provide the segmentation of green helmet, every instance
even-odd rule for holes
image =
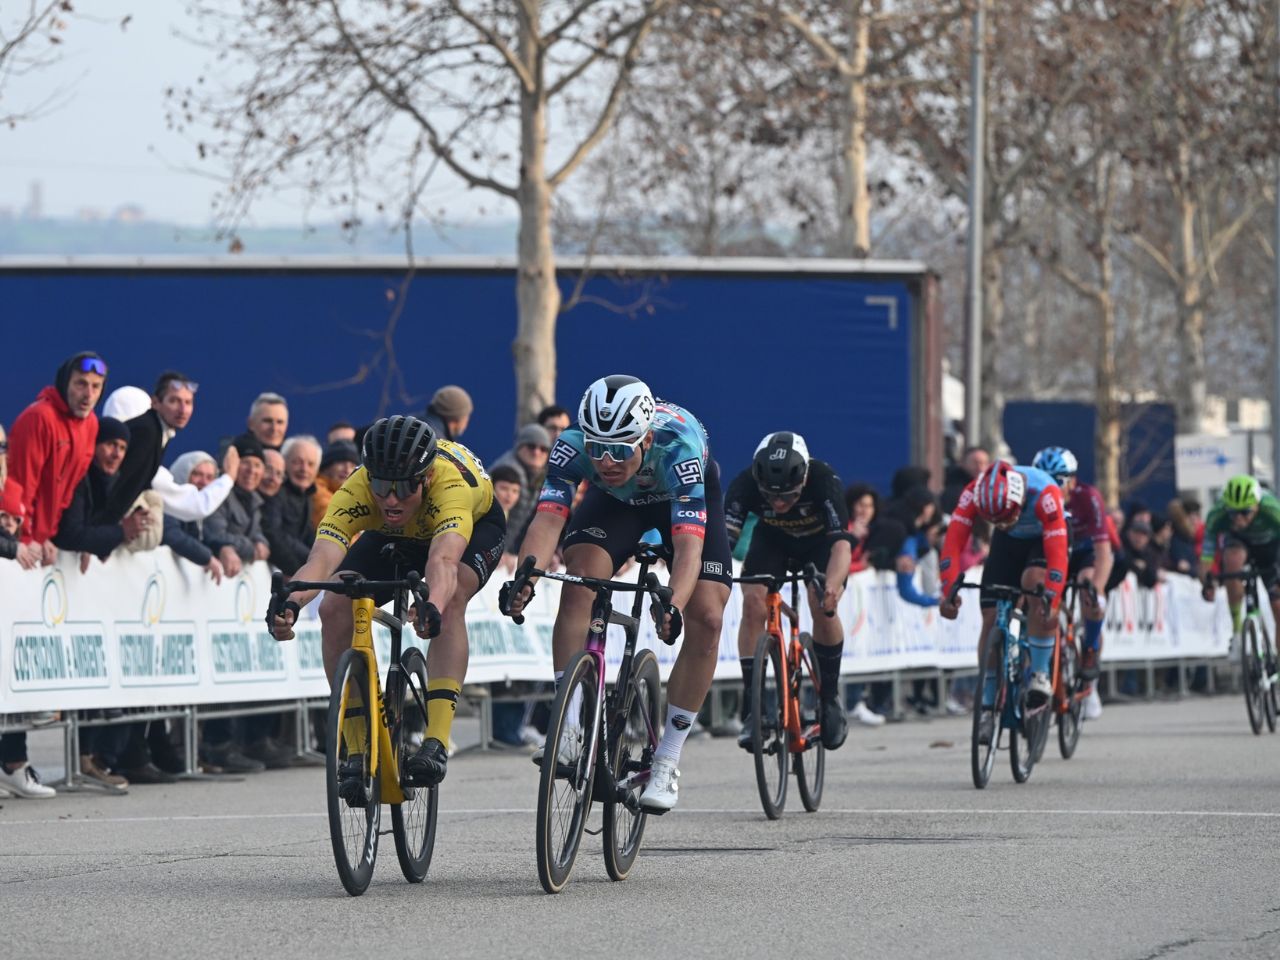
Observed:
[[[1227,509],[1233,511],[1241,511],[1248,510],[1258,505],[1260,501],[1260,493],[1258,481],[1252,476],[1243,474],[1232,477],[1227,483],[1222,493],[1222,502]]]

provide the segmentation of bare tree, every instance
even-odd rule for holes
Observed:
[[[58,61],[58,50],[74,10],[69,0],[27,0],[26,4],[18,3],[0,13],[0,124],[13,128],[19,123],[37,117],[59,97],[54,93],[41,102],[24,106],[12,106],[6,102],[5,90],[13,80],[48,67]]]
[[[448,0],[363,4],[353,0],[319,0],[310,4],[251,0],[229,7],[214,0],[199,0],[192,6],[220,59],[232,58],[251,66],[252,77],[226,91],[174,91],[174,124],[184,128],[198,117],[211,123],[216,137],[199,145],[200,154],[230,165],[233,184],[218,201],[232,230],[264,190],[296,185],[315,199],[350,209],[349,226],[358,226],[363,208],[392,209],[407,223],[419,212],[428,181],[443,167],[465,186],[514,203],[519,214],[517,294],[518,330],[513,349],[517,387],[516,423],[526,422],[555,397],[555,323],[560,302],[552,240],[552,203],[556,191],[604,139],[615,117],[647,38],[671,0],[517,0],[509,3]]]

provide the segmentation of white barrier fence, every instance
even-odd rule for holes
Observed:
[[[163,549],[147,553],[119,554],[81,574],[75,555],[62,553],[55,567],[23,572],[15,563],[0,563],[0,714],[55,710],[286,700],[328,696],[314,603],[306,613],[296,642],[279,644],[265,630],[264,617],[269,591],[269,567],[261,562],[216,587],[199,568]],[[975,665],[979,617],[976,594],[970,592],[956,622],[942,621],[935,610],[915,607],[898,599],[894,575],[866,572],[853,576],[839,608],[846,635],[843,674],[877,674],[915,668],[963,669]],[[1174,574],[1154,590],[1139,589],[1131,578],[1112,594],[1109,602],[1103,662],[1212,658],[1226,655],[1229,622],[1222,590],[1214,607],[1202,602],[1196,581]],[[521,628],[498,612],[499,573],[472,603],[468,616],[471,651],[468,683],[551,679],[550,639],[559,585],[544,580]],[[737,588],[725,613],[717,678],[739,678],[737,639],[741,605]],[[678,650],[658,642],[646,615],[639,643],[656,651],[665,676]],[[378,630],[379,659],[385,665],[389,653],[389,636]],[[621,630],[613,627],[609,649],[612,658],[620,657]],[[618,595],[619,609],[630,612],[630,596]]]

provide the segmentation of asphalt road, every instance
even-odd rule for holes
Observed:
[[[986,791],[974,791],[969,775],[968,720],[941,719],[853,731],[843,750],[829,757],[825,803],[818,814],[803,814],[793,786],[784,818],[769,823],[759,809],[750,762],[730,740],[699,738],[686,747],[678,810],[650,824],[642,857],[626,883],[608,881],[596,838],[587,837],[568,890],[551,898],[538,887],[533,851],[535,768],[523,754],[467,754],[454,759],[446,782],[432,872],[422,886],[403,882],[388,835],[368,894],[350,899],[335,878],[327,832],[321,770],[308,768],[266,773],[239,781],[135,788],[123,798],[81,793],[44,801],[0,800],[0,919],[7,933],[0,955],[74,958],[415,956],[468,957],[869,957],[1222,958],[1280,956],[1280,736],[1252,736],[1237,696],[1109,708],[1101,720],[1087,725],[1075,759],[1059,760],[1054,740],[1028,785],[1014,785],[1004,754]]]

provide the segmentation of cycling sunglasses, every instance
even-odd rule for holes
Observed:
[[[85,373],[92,372],[106,378],[107,374],[107,367],[105,363],[102,359],[95,357],[83,357],[78,362],[78,370]]]
[[[589,440],[585,440],[585,448],[588,456],[594,460],[610,459],[619,464],[629,459],[643,439],[643,437],[631,443],[606,443]]]
[[[803,491],[803,486],[787,491],[772,491],[763,489],[759,490],[766,500],[786,500],[798,498]]]
[[[1249,508],[1227,510],[1228,516],[1235,517],[1246,517],[1253,513],[1256,507],[1247,507]]]
[[[369,477],[370,490],[377,497],[387,497],[393,494],[400,500],[405,500],[414,495],[422,484],[422,475],[414,478],[393,480]]]

